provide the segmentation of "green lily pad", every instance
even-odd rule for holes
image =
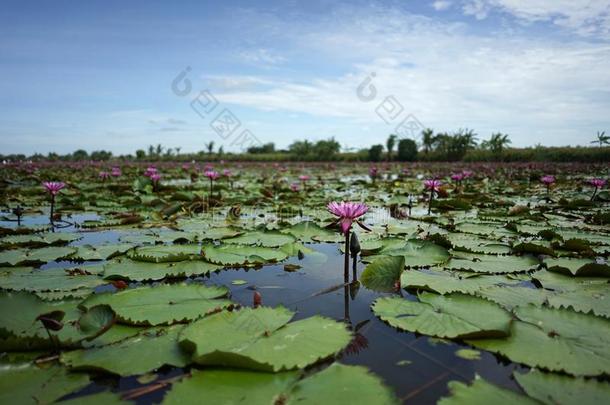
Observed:
[[[5,404],[30,404],[34,405],[49,404],[72,392],[80,389],[89,384],[89,379],[86,374],[72,373],[67,373],[66,369],[62,367],[56,366],[45,368],[39,368],[33,365],[22,364],[24,365],[16,365],[4,366],[0,368],[0,403]]]
[[[174,262],[179,262],[189,260],[195,260],[201,257],[201,249],[199,245],[157,245],[153,246],[146,246],[137,248],[134,250],[129,252],[128,256],[132,259],[138,261],[157,263]]]
[[[506,404],[516,403],[517,404],[534,405],[538,404],[538,402],[515,392],[489,383],[475,374],[475,379],[471,385],[456,381],[450,381],[448,385],[451,396],[441,398],[438,402],[439,405],[487,405],[491,403]]]
[[[193,320],[232,304],[229,299],[220,299],[227,296],[229,291],[226,287],[207,286],[195,283],[187,284],[166,284],[153,287],[145,286],[112,293],[95,294],[86,299],[80,306],[90,308],[97,305],[109,305],[115,311],[120,322],[135,325],[163,325]]]
[[[18,249],[6,250],[0,253],[0,266],[13,266],[29,264],[40,264],[49,262],[68,257],[76,251],[76,248],[68,247],[43,247],[45,248],[33,249]]]
[[[608,333],[609,321],[595,316],[578,313],[568,310],[529,306],[515,308],[514,312],[518,320],[512,322],[510,336],[504,339],[481,339],[467,341],[473,346],[500,354],[515,362],[559,372],[564,372],[578,376],[593,376],[605,373],[610,373],[610,337]]]
[[[501,256],[463,253],[459,253],[448,261],[443,267],[449,270],[454,270],[469,271],[481,273],[499,274],[530,271],[536,269],[539,265],[538,260],[532,256]]]
[[[289,256],[280,249],[276,249],[263,247],[259,247],[235,245],[222,245],[218,246],[210,245],[206,245],[202,248],[205,259],[213,263],[230,266],[239,266],[258,265],[276,262],[286,259]]]
[[[577,405],[606,403],[610,397],[610,385],[606,382],[601,382],[594,379],[577,378],[551,373],[546,373],[533,368],[529,373],[523,374],[515,372],[513,375],[520,386],[524,389],[528,396],[536,399],[545,404],[553,405],[556,404],[570,404]]]
[[[253,232],[249,232],[233,238],[224,239],[222,243],[228,243],[232,244],[256,246],[271,247],[279,247],[285,244],[295,242],[296,238],[288,234],[284,234],[277,232],[263,232],[255,231]]]
[[[191,353],[195,362],[204,365],[218,365],[262,370],[274,372],[299,368],[303,368],[320,360],[334,355],[346,346],[351,340],[351,335],[346,329],[344,324],[320,316],[316,316],[290,323],[293,313],[283,307],[275,308],[262,307],[255,309],[247,308],[237,311],[228,312],[224,311],[207,317],[188,325],[180,336],[180,344]]]
[[[396,282],[399,281],[401,273],[404,271],[405,259],[403,256],[379,256],[371,263],[367,265],[362,274],[360,280],[365,287],[377,291],[383,291],[387,292],[395,289]]]
[[[153,328],[134,336],[113,344],[87,349],[61,353],[60,361],[71,369],[78,370],[90,370],[106,372],[123,376],[138,375],[157,369],[164,365],[171,365],[177,367],[184,367],[190,363],[189,358],[180,348],[177,343],[177,337],[183,326],[178,325],[167,328]]]
[[[511,318],[510,314],[495,304],[482,299],[462,294],[440,295],[429,293],[424,293],[419,296],[420,302],[409,301],[398,297],[387,297],[378,299],[372,304],[373,313],[393,326],[403,330],[443,338],[470,338],[503,337],[509,334]]]
[[[203,260],[188,260],[177,262],[166,262],[160,263],[142,262],[128,259],[117,259],[104,265],[104,269],[103,274],[106,279],[121,279],[137,281],[161,280],[167,278],[184,278],[203,275],[222,269],[222,266],[210,263]]]
[[[463,272],[454,272],[433,268],[424,270],[408,270],[403,272],[401,276],[401,287],[408,289],[419,289],[437,292],[441,294],[445,294],[453,292],[459,292],[473,294],[482,289],[494,286],[515,285],[519,284],[519,281],[512,280],[503,275],[484,275],[479,273]]]
[[[606,264],[599,264],[591,260],[583,259],[557,258],[559,259],[546,259],[545,262],[548,271],[555,272],[566,275],[570,275],[576,277],[601,277],[610,278],[610,265]]]

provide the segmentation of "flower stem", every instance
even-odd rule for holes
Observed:
[[[51,194],[51,201],[50,218],[50,222],[53,226],[54,207],[55,203],[55,195]]]
[[[432,214],[431,213],[431,207],[434,195],[434,189],[432,188],[430,192],[429,204],[428,211],[428,215]]]
[[[344,282],[347,283],[349,282],[349,266],[350,244],[350,231],[348,230],[345,234],[345,251],[344,272]]]

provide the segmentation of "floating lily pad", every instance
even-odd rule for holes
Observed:
[[[138,261],[158,263],[165,262],[179,262],[187,260],[194,260],[201,257],[201,249],[199,245],[156,245],[154,246],[146,246],[137,248],[129,253],[129,257],[134,260]]]
[[[377,291],[393,291],[403,271],[405,263],[405,258],[402,256],[379,256],[371,263],[367,265],[362,274],[360,280],[365,287]]]
[[[125,290],[114,293],[95,294],[86,299],[81,305],[86,308],[90,308],[96,305],[109,305],[116,313],[119,320],[123,323],[138,325],[156,325],[169,324],[193,320],[232,304],[229,299],[221,299],[228,295],[228,289],[224,287],[209,286],[193,283],[191,284],[166,284],[154,287],[147,286]]]
[[[305,367],[318,361],[332,356],[345,347],[351,340],[351,335],[346,329],[344,324],[320,316],[316,316],[290,323],[293,313],[282,307],[276,308],[263,308],[254,309],[246,308],[239,311],[222,312],[206,317],[187,326],[181,335],[180,340],[182,346],[191,353],[195,362],[204,365],[217,365],[264,370],[274,372]]]
[[[4,366],[0,368],[0,403],[5,404],[29,404],[36,405],[53,403],[60,398],[89,384],[89,379],[86,374],[72,373],[67,373],[66,369],[62,367],[56,366],[45,368],[39,368],[33,365],[22,364],[20,365],[14,365]]]
[[[431,336],[446,338],[471,338],[502,337],[508,335],[511,321],[511,315],[495,304],[479,298],[460,294],[453,294],[444,296],[430,293],[424,293],[419,296],[419,302],[411,301],[396,297],[379,298],[372,305],[373,311],[376,315],[393,326],[405,331],[416,332]]]
[[[569,275],[577,277],[601,277],[610,278],[610,265],[606,264],[599,264],[592,260],[582,259],[559,258],[557,259],[546,259],[545,262],[548,271],[555,272],[566,275]]]
[[[222,266],[210,263],[203,260],[189,260],[177,262],[168,262],[160,263],[142,262],[124,258],[107,263],[104,267],[104,277],[108,279],[122,279],[136,281],[161,280],[167,278],[183,278],[207,274],[222,269]]]
[[[76,251],[76,249],[71,247],[43,247],[45,248],[33,249],[17,249],[7,250],[0,252],[0,266],[13,266],[29,264],[38,264],[45,263],[68,257]]]
[[[233,238],[224,239],[222,243],[228,243],[242,245],[270,247],[279,247],[285,244],[294,242],[296,238],[288,234],[284,234],[277,232],[263,232],[256,231],[252,232],[249,232]]]
[[[564,372],[578,376],[592,376],[610,373],[610,337],[608,333],[609,321],[595,316],[578,313],[564,309],[555,309],[531,306],[516,307],[514,312],[518,319],[512,322],[510,336],[504,339],[486,339],[470,340],[469,343],[479,348],[501,354],[515,362],[559,372]]]
[[[466,272],[454,272],[432,268],[424,270],[412,270],[404,271],[401,276],[401,287],[408,289],[419,289],[437,292],[441,294],[445,294],[453,292],[474,293],[484,288],[495,286],[512,285],[518,285],[519,281],[512,280],[502,275],[488,275]]]
[[[475,374],[475,379],[471,385],[456,381],[450,381],[448,385],[451,396],[441,398],[438,405],[487,405],[491,403],[505,404],[509,404],[513,403],[517,404],[534,405],[538,404],[538,402],[516,392],[491,384]]]
[[[261,247],[234,245],[229,244],[220,246],[206,245],[202,248],[205,259],[213,263],[231,266],[238,266],[258,265],[276,262],[286,259],[289,256],[280,249]]]
[[[123,376],[138,375],[157,369],[166,364],[178,367],[183,367],[190,363],[188,356],[177,345],[177,336],[183,326],[177,325],[167,328],[153,328],[117,343],[95,348],[67,352],[63,352],[60,359],[62,363],[75,370],[93,370],[102,371]]]
[[[539,262],[534,256],[503,256],[460,253],[453,257],[443,266],[445,269],[477,272],[479,273],[500,274],[535,270],[539,266]]]

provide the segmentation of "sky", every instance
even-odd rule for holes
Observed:
[[[590,144],[598,131],[610,131],[610,0],[537,0],[335,1],[331,0],[273,1],[52,1],[4,0],[0,12],[0,154],[108,150],[122,155],[157,144],[187,152],[202,150],[211,140],[226,151],[239,151],[249,146],[273,141],[280,149],[299,139],[319,140],[333,137],[349,150],[384,142],[390,132],[416,139],[424,126],[439,132],[452,132],[462,128],[474,129],[481,141],[495,132],[508,133],[514,146]]]

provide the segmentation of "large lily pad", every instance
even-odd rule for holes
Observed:
[[[205,259],[213,263],[230,266],[238,266],[259,265],[267,263],[277,262],[285,259],[289,256],[280,249],[276,249],[263,247],[259,247],[235,245],[228,244],[219,246],[207,245],[203,246],[203,252]]]
[[[403,271],[405,263],[405,258],[402,256],[379,256],[363,270],[360,280],[364,286],[370,289],[378,291],[394,291],[396,283],[400,278],[400,276]]]
[[[450,259],[448,263],[443,266],[445,269],[454,270],[470,271],[480,273],[499,274],[521,272],[535,270],[539,265],[538,260],[532,256],[502,256],[464,253],[459,253]]]
[[[568,376],[551,373],[546,373],[533,368],[529,373],[523,374],[515,372],[513,375],[519,384],[529,396],[536,399],[545,404],[553,405],[557,404],[574,405],[597,404],[607,403],[610,396],[610,385],[606,382],[598,381],[594,379],[574,378]]]
[[[29,264],[39,264],[53,261],[67,257],[75,252],[77,249],[70,247],[43,247],[45,248],[33,249],[18,249],[6,250],[0,253],[0,266],[13,266]]]
[[[510,390],[493,385],[476,375],[473,383],[469,385],[456,381],[450,381],[448,385],[451,395],[447,397],[443,397],[438,403],[440,405],[487,405],[491,403],[504,404],[515,404],[536,405],[538,402],[527,397]]]
[[[518,281],[512,280],[503,275],[486,275],[468,272],[454,272],[433,268],[424,270],[412,270],[404,271],[401,276],[401,287],[408,289],[419,289],[437,292],[441,294],[445,294],[453,292],[474,293],[484,288],[495,286],[506,286],[519,284]]]
[[[453,294],[444,296],[430,293],[419,294],[419,302],[411,301],[396,297],[389,297],[377,299],[372,306],[374,313],[389,324],[402,330],[421,333],[426,335],[444,338],[470,338],[503,337],[509,334],[511,319],[510,314],[493,303],[479,298],[460,294]]]
[[[559,372],[564,372],[579,376],[592,376],[610,373],[610,337],[608,332],[610,324],[608,320],[591,315],[583,314],[564,309],[555,309],[531,306],[517,307],[514,312],[518,319],[511,324],[510,336],[504,339],[485,339],[468,341],[474,346],[503,355],[515,362]]]
[[[3,366],[0,369],[0,403],[5,404],[30,404],[35,405],[50,404],[64,396],[89,384],[89,379],[86,374],[72,373],[67,373],[66,369],[62,367],[56,366],[45,368],[39,368],[33,365],[25,364]]]
[[[288,234],[284,234],[277,232],[267,232],[253,231],[232,238],[224,239],[222,243],[226,243],[242,245],[260,246],[267,247],[279,247],[285,244],[295,242],[296,238]]]
[[[192,245],[160,245],[139,247],[129,253],[129,257],[134,260],[138,261],[158,263],[163,262],[178,262],[188,260],[194,260],[201,257],[201,249],[199,245],[190,244]]]
[[[320,316],[316,316],[287,324],[294,314],[283,307],[273,308],[243,309],[239,311],[228,312],[224,311],[202,319],[187,326],[180,337],[181,345],[191,353],[195,362],[205,365],[217,365],[256,369],[275,372],[305,367],[322,359],[330,357],[342,350],[351,341],[351,335],[346,329],[344,324]]]
[[[155,263],[143,262],[127,259],[118,259],[108,263],[104,267],[104,277],[108,279],[122,279],[136,281],[161,280],[167,278],[183,278],[202,275],[222,269],[222,266],[214,264],[201,260],[192,260],[177,262]]]
[[[154,287],[147,286],[125,290],[115,293],[95,294],[86,299],[81,305],[86,308],[103,304],[108,305],[113,308],[121,322],[136,325],[156,325],[169,324],[193,320],[232,304],[230,300],[222,299],[228,295],[228,289],[224,287],[208,286],[194,283],[188,284],[166,284]]]
[[[179,347],[177,343],[177,336],[183,326],[178,325],[167,328],[153,328],[117,343],[89,349],[63,352],[60,359],[62,363],[75,370],[93,370],[102,371],[123,376],[138,375],[157,369],[166,364],[178,367],[183,367],[189,364],[189,358]]]

